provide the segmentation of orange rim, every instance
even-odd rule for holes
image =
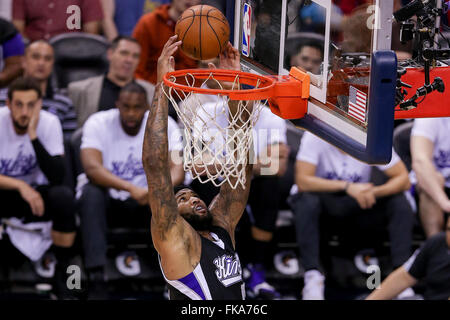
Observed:
[[[219,69],[184,69],[167,73],[163,79],[165,85],[172,88],[186,92],[193,92],[201,94],[220,95],[227,95],[233,100],[261,100],[270,98],[272,94],[272,91],[275,86],[276,80],[269,76],[258,75],[250,73],[239,71]],[[235,82],[237,76],[239,79],[239,84],[252,86],[254,87],[258,85],[258,88],[250,89],[244,89],[228,90],[204,88],[177,83],[177,80],[181,78],[183,82],[186,82],[184,77],[191,75],[193,79],[207,80],[212,75],[215,80],[220,81]],[[170,78],[175,78],[175,81],[171,81]]]

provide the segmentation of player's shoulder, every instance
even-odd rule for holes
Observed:
[[[85,124],[85,126],[90,126],[97,125],[108,126],[116,124],[119,116],[119,111],[117,108],[113,108],[113,109],[102,111],[97,112],[92,114],[88,119]]]

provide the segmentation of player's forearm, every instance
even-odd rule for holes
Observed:
[[[149,177],[165,175],[170,177],[169,166],[168,137],[167,131],[168,125],[168,102],[164,95],[161,84],[158,84],[155,89],[154,99],[150,108],[150,113],[148,117],[145,132],[143,150],[143,162],[146,173]]]
[[[337,192],[344,191],[348,183],[347,181],[339,180],[334,180],[324,179],[319,177],[313,176],[297,176],[296,181],[299,191],[304,192]]]
[[[439,180],[438,177],[439,174],[431,160],[425,159],[419,159],[413,160],[412,166],[417,178],[418,183],[421,189],[426,192],[429,196],[439,204],[445,203],[448,199],[447,195],[445,194],[444,189]]]
[[[3,175],[0,174],[0,189],[5,190],[12,190],[19,191],[23,184],[25,184],[25,182],[19,179],[18,179]]]
[[[407,272],[405,268],[400,267],[392,273],[384,280],[379,288],[374,290],[365,300],[390,300],[396,297],[404,290],[415,285],[417,281]]]
[[[385,184],[379,186],[375,186],[373,191],[376,198],[379,198],[396,194],[407,190],[411,187],[408,175],[404,174],[406,175],[401,175],[390,178]]]

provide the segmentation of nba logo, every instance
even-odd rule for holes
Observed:
[[[249,4],[245,3],[244,6],[243,18],[242,33],[242,54],[247,57],[249,57],[250,53],[250,45],[251,23],[251,18],[252,10]]]

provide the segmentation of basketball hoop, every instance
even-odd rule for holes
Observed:
[[[191,173],[192,177],[203,183],[211,182],[218,187],[227,181],[234,190],[239,184],[245,189],[246,177],[245,169],[252,151],[253,139],[252,131],[262,109],[265,105],[269,105],[272,112],[286,119],[295,119],[303,117],[306,112],[307,100],[309,96],[309,76],[298,70],[288,76],[264,76],[238,71],[215,69],[190,69],[171,72],[165,75],[163,80],[168,89],[164,89],[164,93],[171,103],[184,126],[184,137],[186,143],[184,149],[184,170]],[[233,107],[231,111],[229,107],[230,101]],[[223,83],[227,83],[226,89]]]

